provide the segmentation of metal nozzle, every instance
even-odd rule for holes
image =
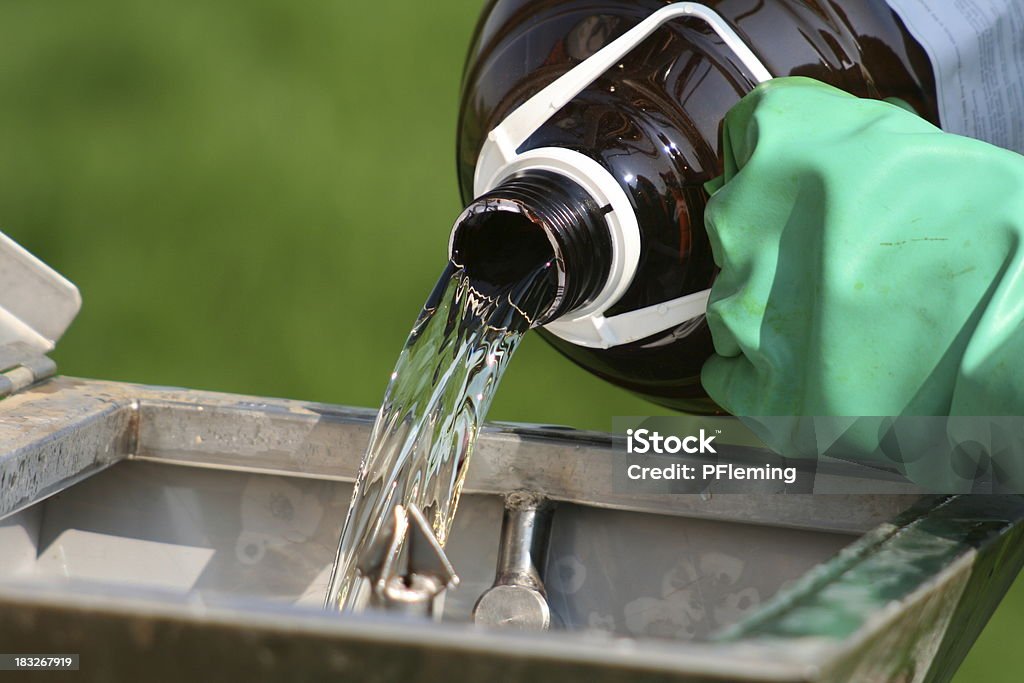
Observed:
[[[397,505],[388,526],[384,528],[358,566],[361,575],[370,581],[369,607],[421,617],[433,617],[435,600],[444,590],[458,585],[459,579],[427,521],[418,507]]]

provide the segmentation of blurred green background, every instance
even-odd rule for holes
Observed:
[[[376,407],[405,336],[445,261],[447,231],[461,207],[455,184],[454,141],[461,65],[482,3],[478,0],[394,1],[378,5],[342,0],[159,1],[44,1],[0,3],[0,228],[77,283],[84,297],[84,309],[54,356],[65,374]],[[657,408],[590,377],[533,337],[524,344],[500,390],[490,418],[609,429],[612,415],[660,413]],[[1020,681],[1024,654],[1013,646],[1024,625],[1024,584],[1017,584],[962,669],[957,681]]]

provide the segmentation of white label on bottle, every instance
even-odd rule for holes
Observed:
[[[887,0],[888,4],[900,17],[910,32],[924,48],[931,60],[936,80],[940,120],[943,130],[983,140],[1024,154],[1024,1],[1013,0]]]

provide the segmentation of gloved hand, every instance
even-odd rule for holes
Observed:
[[[707,316],[717,353],[704,365],[702,379],[709,396],[735,415],[1024,415],[1024,157],[975,140],[947,134],[908,111],[885,102],[860,99],[807,78],[782,78],[760,85],[731,110],[724,123],[725,174],[711,183],[705,220],[720,273],[713,286]]]

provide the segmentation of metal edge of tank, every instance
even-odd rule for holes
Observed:
[[[948,681],[1024,564],[1024,495],[959,495],[924,499],[892,521],[867,534],[775,596],[745,620],[716,635],[716,643],[741,642],[783,648],[815,664],[817,681]]]
[[[743,495],[647,495],[614,491],[612,469],[616,446],[611,434],[552,427],[489,424],[483,429],[464,488],[464,492],[500,495],[516,490],[530,490],[555,500],[606,508],[859,534],[900,513],[921,497],[919,491],[881,495],[833,494],[828,496],[759,494]],[[139,460],[353,481],[369,435],[374,412],[329,405],[273,399],[249,400],[222,394],[190,392],[150,394],[140,397]]]
[[[701,683],[714,681],[785,682],[809,681],[813,667],[788,659],[787,653],[753,644],[698,644],[616,638],[594,633],[518,633],[396,617],[381,617],[365,614],[342,617],[312,608],[285,608],[239,601],[199,602],[139,589],[104,593],[101,589],[73,592],[46,584],[0,584],[0,640],[9,651],[49,651],[82,655],[78,675],[87,680],[179,681],[193,675],[202,680],[365,680],[443,683],[453,680],[530,680],[534,682],[650,682]]]
[[[82,383],[75,380],[64,379],[45,383],[25,392],[0,400],[0,520],[120,461],[134,451],[137,420],[137,407],[126,391],[83,391]]]
[[[251,397],[193,390],[57,377],[0,403],[0,473],[19,469],[47,474],[37,485],[0,498],[0,518],[36,499],[119,459],[136,459],[170,464],[345,481],[353,481],[369,436],[374,414],[371,410],[284,399]],[[557,500],[622,510],[847,533],[863,533],[909,507],[921,494],[847,494],[645,495],[615,491],[612,483],[615,446],[611,435],[560,428],[488,426],[483,431],[464,489],[466,493],[503,494],[524,488]]]

